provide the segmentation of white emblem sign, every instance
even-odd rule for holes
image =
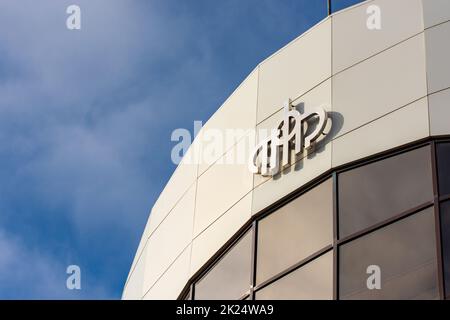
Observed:
[[[304,150],[310,151],[318,138],[322,135],[326,125],[328,117],[327,113],[323,108],[319,107],[302,114],[292,106],[291,99],[284,104],[284,116],[268,138],[260,142],[255,148],[251,154],[249,161],[249,168],[251,172],[265,176],[271,176],[275,175],[290,165],[290,160],[291,149],[294,149],[295,155],[301,154]],[[312,132],[308,132],[308,122],[317,117],[318,122]]]

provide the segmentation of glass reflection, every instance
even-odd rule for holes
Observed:
[[[433,299],[438,298],[434,214],[432,207],[421,212],[339,247],[340,282],[340,299]],[[367,283],[370,274],[367,274],[367,268],[372,265],[379,266],[381,273],[381,289],[368,290]]]
[[[342,238],[422,204],[433,199],[431,156],[430,146],[426,146],[412,151],[366,165],[340,174],[338,179],[339,189],[339,234]]]
[[[439,191],[440,195],[450,195],[450,164],[449,166],[450,160],[450,143],[441,143],[437,145],[437,160],[439,187]]]
[[[448,297],[450,294],[450,201],[446,201],[448,202],[441,203],[440,209],[441,221],[441,227],[442,239],[441,237],[443,252],[443,264],[444,270],[445,288]]]
[[[321,300],[333,298],[333,253],[330,251],[302,267],[294,271],[273,283],[256,292],[256,300],[275,300],[279,299],[290,300]]]
[[[248,291],[250,286],[251,268],[252,236],[252,232],[250,231],[224,255],[212,268],[195,286],[194,296],[195,300],[207,300],[225,299],[236,300],[242,297]]]
[[[259,284],[273,276],[332,243],[333,225],[332,215],[333,211],[332,198],[332,181],[328,180],[273,213],[259,222],[258,227],[257,273],[257,283]]]

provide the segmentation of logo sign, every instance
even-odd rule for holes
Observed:
[[[290,156],[293,149],[296,156],[305,151],[310,152],[313,148],[318,138],[322,135],[326,125],[328,117],[327,113],[321,106],[303,114],[302,114],[293,107],[290,98],[284,105],[284,113],[283,117],[276,128],[272,132],[268,138],[260,142],[255,148],[251,154],[249,161],[249,168],[251,172],[265,176],[271,176],[275,175],[285,168],[289,166],[291,162]],[[313,130],[308,130],[308,126],[312,126],[312,121],[317,122]]]

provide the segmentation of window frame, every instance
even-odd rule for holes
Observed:
[[[443,261],[442,234],[440,218],[440,203],[450,199],[450,195],[440,195],[438,184],[437,157],[437,143],[450,143],[450,136],[429,137],[365,157],[328,170],[316,178],[257,213],[228,240],[189,280],[179,295],[178,299],[182,299],[190,290],[192,299],[195,300],[195,283],[199,280],[220,260],[247,231],[253,230],[251,275],[249,291],[240,298],[254,300],[256,291],[274,282],[328,252],[333,251],[333,300],[339,300],[339,246],[401,220],[432,206],[434,211],[437,258],[437,275],[439,295],[439,299],[450,299],[450,293],[445,292]],[[433,194],[433,200],[424,203],[394,215],[389,218],[343,238],[339,240],[339,200],[338,177],[341,173],[420,148],[431,145],[431,159]],[[275,275],[257,286],[256,281],[256,266],[258,231],[258,224],[260,220],[324,182],[332,178],[333,200],[333,243],[321,249],[299,262]]]

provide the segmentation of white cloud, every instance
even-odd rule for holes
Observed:
[[[66,273],[67,266],[61,263],[60,259],[49,256],[41,251],[29,247],[18,237],[7,233],[0,229],[0,273],[0,281],[2,288],[2,299],[17,298],[18,295],[23,299],[67,299],[82,298],[86,299],[95,298],[108,298],[110,293],[108,291],[94,283],[87,284],[83,276],[83,269],[81,275],[82,286],[81,290],[68,290],[66,287],[66,280],[68,276]],[[83,290],[83,285],[88,287],[90,290]]]
[[[204,43],[199,53],[181,60],[178,51],[195,38],[183,14],[177,17],[156,2],[104,1],[81,0],[76,2],[82,9],[82,28],[79,32],[66,30],[65,9],[72,1],[33,0],[0,1],[0,154],[8,171],[0,171],[2,178],[0,208],[4,208],[0,217],[1,227],[9,231],[7,225],[14,225],[15,235],[0,233],[0,247],[5,253],[0,259],[0,298],[8,296],[8,287],[16,293],[15,297],[69,298],[74,295],[65,289],[65,258],[56,240],[49,238],[47,243],[33,244],[32,235],[23,236],[16,221],[34,221],[26,227],[39,234],[46,234],[46,227],[38,221],[65,221],[67,225],[52,226],[52,230],[67,230],[73,247],[67,248],[69,256],[81,254],[91,258],[101,265],[90,266],[103,282],[108,275],[131,263],[130,243],[136,244],[154,198],[162,186],[161,177],[169,175],[156,168],[166,165],[171,169],[172,163],[162,163],[162,159],[170,160],[170,134],[161,138],[161,128],[167,130],[191,111],[180,103],[180,98],[197,90],[196,101],[212,91],[198,92],[199,85],[208,78],[209,90],[217,90],[219,75],[213,76],[210,69],[210,51]],[[109,292],[94,285],[81,293],[83,297],[110,296]],[[17,200],[25,207],[29,201],[29,209],[17,211]],[[115,266],[106,265],[117,257]],[[172,73],[169,78],[165,72],[166,67]],[[53,217],[47,215],[61,215],[65,218]]]

